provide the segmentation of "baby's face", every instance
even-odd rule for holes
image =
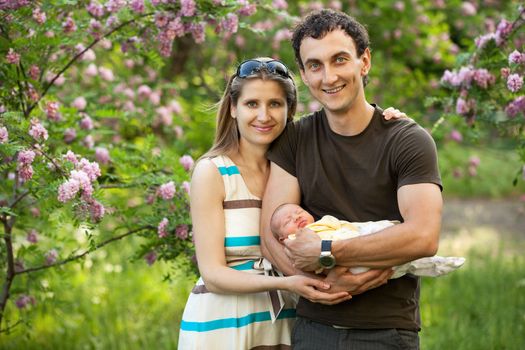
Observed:
[[[305,226],[314,222],[313,216],[299,206],[291,204],[287,204],[280,209],[277,213],[275,218],[279,230],[278,234],[281,241],[285,239],[290,235],[296,233],[296,231],[305,227]]]

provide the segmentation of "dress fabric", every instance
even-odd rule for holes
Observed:
[[[265,292],[245,294],[217,294],[208,292],[201,277],[199,278],[188,299],[183,315],[180,328],[178,349],[290,349],[292,325],[295,319],[295,308],[296,300],[294,295],[285,291],[277,292]],[[223,204],[225,215],[225,239],[224,243],[226,260],[229,267],[250,274],[282,275],[272,269],[267,260],[263,259],[260,249],[259,222],[261,207],[261,199],[250,193],[236,165],[225,155],[210,159],[217,167],[224,181],[225,197]]]

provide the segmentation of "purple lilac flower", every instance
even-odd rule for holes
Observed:
[[[44,126],[37,120],[39,119],[32,119],[30,123],[30,128],[28,132],[28,134],[32,137],[37,141],[43,141],[48,139],[48,133]]]
[[[180,14],[185,17],[190,17],[195,15],[196,9],[196,5],[194,0],[180,0],[181,6]]]
[[[517,74],[512,74],[508,76],[507,81],[507,88],[512,92],[516,92],[520,90],[522,88],[523,84],[523,77],[522,77]]]
[[[186,171],[188,171],[193,167],[194,163],[194,162],[193,158],[189,155],[183,155],[179,160],[180,164],[183,166]]]
[[[35,229],[31,229],[27,234],[26,239],[29,243],[36,244],[38,241],[38,233]]]
[[[189,233],[188,229],[188,225],[184,224],[181,224],[176,227],[175,233],[177,237],[183,240],[188,238],[188,233]]]
[[[64,136],[63,138],[65,143],[69,143],[73,142],[77,135],[76,130],[73,128],[67,128],[64,132]]]
[[[58,257],[58,252],[54,249],[52,249],[46,253],[45,256],[45,260],[47,265],[51,265],[55,263],[56,262]]]
[[[72,199],[77,194],[80,189],[80,184],[77,180],[71,179],[69,179],[59,186],[58,191],[58,195],[57,199],[61,202],[64,203]]]
[[[486,89],[489,85],[494,83],[495,81],[495,77],[486,69],[475,69],[473,75],[473,79],[479,87]]]
[[[0,144],[4,144],[8,142],[8,140],[9,136],[8,131],[6,127],[0,127]]]
[[[463,138],[461,133],[457,130],[452,130],[449,135],[452,140],[459,143],[462,142]]]
[[[79,125],[81,129],[86,130],[92,130],[94,127],[93,120],[87,115],[85,115],[81,120]]]
[[[525,63],[525,53],[520,53],[519,51],[515,50],[509,55],[508,60],[510,65],[511,64],[515,63],[516,64],[521,64]]]
[[[496,40],[496,36],[495,33],[490,33],[477,37],[475,40],[476,47],[479,49],[483,48],[490,40]]]
[[[173,198],[176,192],[175,183],[172,181],[169,182],[164,184],[160,186],[157,192],[157,193],[161,198],[165,200],[169,200]]]
[[[94,222],[98,222],[104,217],[106,210],[103,204],[95,200],[90,201],[90,205],[89,209],[91,217]]]
[[[106,148],[102,147],[97,147],[95,150],[95,157],[98,163],[105,165],[109,163],[110,161],[110,157],[109,152]]]
[[[29,77],[34,80],[38,80],[40,76],[40,68],[36,65],[31,65],[31,66],[28,72]]]
[[[134,12],[139,13],[143,13],[145,9],[144,0],[131,0],[130,5],[131,8]]]
[[[12,48],[10,48],[6,56],[6,59],[8,63],[13,64],[18,64],[20,60],[20,54],[16,53]]]
[[[157,259],[157,255],[155,251],[149,251],[144,257],[144,258],[146,262],[149,266],[153,265]]]
[[[33,10],[32,15],[33,18],[38,24],[42,25],[46,20],[46,13],[41,11],[42,10],[38,7]]]
[[[36,155],[34,151],[30,150],[23,150],[18,153],[17,161],[22,165],[31,165],[33,162]]]
[[[97,2],[92,0],[86,8],[87,10],[92,16],[97,17],[102,17],[104,14],[104,7]]]
[[[158,230],[157,230],[159,239],[160,238],[163,238],[168,236],[168,227],[169,223],[168,219],[164,217],[160,222],[158,225]]]
[[[189,195],[190,193],[190,187],[191,187],[189,182],[187,181],[183,181],[182,186],[182,187],[187,194]]]

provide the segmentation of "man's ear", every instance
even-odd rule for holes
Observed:
[[[370,48],[366,48],[362,55],[361,55],[360,59],[362,63],[361,74],[361,76],[366,76],[370,70],[371,68],[371,53],[369,49]]]

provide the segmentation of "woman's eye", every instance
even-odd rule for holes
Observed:
[[[269,105],[272,107],[277,108],[281,106],[281,103],[277,102],[273,102]]]
[[[251,108],[253,108],[257,107],[257,103],[253,101],[250,101],[246,103],[247,106]]]

